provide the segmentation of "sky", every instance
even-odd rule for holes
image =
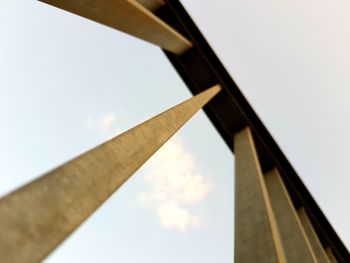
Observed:
[[[67,161],[191,96],[185,85],[162,53],[157,47],[104,26],[32,0],[0,0],[0,197]],[[296,170],[345,244],[350,247],[349,177],[350,119],[350,33],[349,3],[344,0],[325,1],[227,0],[182,0],[184,4],[207,39]],[[204,113],[200,112],[90,218],[47,258],[45,262],[170,262],[233,262],[233,156]]]

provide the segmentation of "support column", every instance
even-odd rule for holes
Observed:
[[[279,231],[281,239],[287,262],[290,263],[317,263],[314,253],[303,229],[291,199],[280,175],[278,170],[275,168],[265,174],[265,180],[276,221]]]
[[[246,128],[234,135],[235,167],[235,253],[235,263],[249,263],[262,262],[266,263],[279,262],[286,262],[283,249],[271,206],[263,176],[258,159],[250,128]]]
[[[166,50],[179,55],[192,47],[192,43],[174,29],[160,19],[144,6],[135,0],[81,0],[39,0],[41,1],[89,19],[111,27],[144,40],[159,46]],[[143,0],[142,3],[153,8],[162,3],[164,1],[149,1]]]
[[[324,249],[316,233],[308,216],[304,208],[303,207],[298,210],[298,214],[303,227],[310,243],[312,249],[316,257],[318,263],[330,263],[330,262]]]
[[[178,130],[200,109],[222,89],[218,85],[158,115],[120,135],[41,177],[0,200],[0,262],[12,263],[21,262],[40,262],[85,220],[140,167]]]

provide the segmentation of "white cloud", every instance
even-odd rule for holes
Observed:
[[[117,126],[117,118],[114,114],[110,113],[108,113],[99,117],[95,117],[89,116],[86,119],[86,124],[88,128],[96,132],[101,135],[107,139],[109,139],[113,137],[121,132],[119,128]]]
[[[153,156],[149,162],[145,182],[151,187],[148,191],[141,193],[140,200],[147,206],[153,209],[159,218],[161,225],[166,228],[183,231],[189,227],[198,227],[201,222],[200,218],[190,212],[189,206],[199,204],[207,195],[211,188],[210,182],[202,175],[198,166],[193,156],[186,148],[182,141],[178,138],[175,138],[170,141]]]
[[[102,117],[101,121],[102,127],[103,129],[107,130],[113,126],[116,122],[117,119],[115,115],[111,114],[107,114],[103,116]]]
[[[189,211],[183,208],[178,205],[176,205],[168,203],[168,204],[159,205],[156,211],[162,225],[166,228],[174,228],[183,231],[188,227],[190,226],[194,226],[195,227],[199,225],[199,218],[190,214]]]

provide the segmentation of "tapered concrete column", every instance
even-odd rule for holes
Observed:
[[[267,173],[265,176],[265,180],[277,224],[286,258],[288,263],[317,263],[314,253],[312,251],[311,246],[302,227],[296,211],[281,177],[278,170],[275,168]]]
[[[303,207],[298,210],[298,214],[303,227],[308,238],[310,244],[318,263],[330,263],[330,262],[324,249],[316,233],[308,216],[304,208]]]
[[[177,54],[181,54],[192,47],[192,43],[178,32],[160,19],[144,6],[135,0],[51,0],[40,0],[40,1],[60,8],[73,13],[111,27],[149,42],[159,46],[164,49]],[[155,8],[164,1],[148,0],[143,0],[141,2],[151,8]]]
[[[325,250],[327,255],[330,262],[331,263],[338,263],[338,262],[333,253],[331,248],[329,247],[328,246]]]
[[[279,262],[286,262],[277,227],[271,206],[263,176],[259,163],[250,128],[246,128],[234,135],[235,167],[235,247],[234,251],[235,263],[257,263],[262,262],[266,263]]]
[[[201,108],[221,90],[220,86],[216,86],[162,113],[71,161],[36,180],[0,200],[0,262],[12,263],[17,262],[39,262],[82,223],[141,166],[182,126]]]

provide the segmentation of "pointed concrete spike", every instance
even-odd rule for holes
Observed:
[[[177,131],[199,110],[217,94],[221,88],[217,85],[127,131],[120,135],[41,177],[0,200],[0,224],[1,228],[0,241],[0,262],[12,263],[29,262],[39,262],[44,258],[68,236],[83,222],[113,193],[137,170]]]

